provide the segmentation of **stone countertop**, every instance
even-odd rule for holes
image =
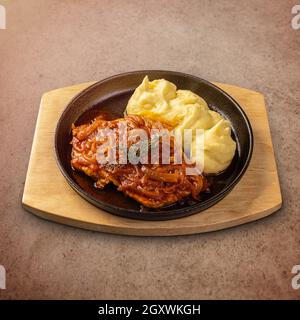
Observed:
[[[1,145],[0,262],[7,270],[7,290],[0,290],[0,298],[38,298],[149,299],[300,298],[300,290],[292,290],[291,283],[293,265],[300,264],[300,167],[299,163],[300,145],[299,105],[300,97],[300,31],[291,28],[291,9],[295,2],[286,0],[274,1],[224,1],[110,1],[82,0],[70,1],[50,0],[0,1],[7,9],[7,30],[0,30],[0,114],[2,138]],[[43,92],[56,88],[99,79],[118,73],[140,69],[166,69],[190,73],[209,80],[227,83],[259,91],[265,95],[284,202],[281,211],[262,220],[226,230],[199,235],[163,238],[120,236],[82,230],[46,221],[23,210],[21,200],[40,99]]]

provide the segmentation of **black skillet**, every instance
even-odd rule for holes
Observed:
[[[94,205],[109,212],[123,217],[147,220],[164,220],[178,218],[197,213],[211,207],[227,195],[238,182],[246,170],[251,158],[253,146],[253,136],[251,126],[247,117],[241,107],[233,98],[216,86],[205,80],[188,74],[170,71],[154,70],[132,72],[116,75],[98,82],[79,93],[66,107],[58,122],[55,134],[55,150],[58,165],[62,173],[72,188],[88,201]],[[107,112],[113,118],[122,117],[130,96],[147,74],[150,80],[163,78],[172,82],[180,89],[187,89],[192,91],[204,98],[210,107],[220,113],[231,122],[233,139],[237,142],[237,150],[231,165],[224,173],[210,178],[212,185],[209,193],[202,193],[200,201],[195,201],[189,198],[170,206],[158,209],[141,208],[139,203],[117,191],[113,185],[109,185],[103,190],[95,189],[93,180],[84,174],[73,171],[70,166],[71,138],[71,128],[72,122],[76,125],[89,122],[100,113]]]

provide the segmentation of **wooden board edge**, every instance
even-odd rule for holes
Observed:
[[[277,190],[280,200],[280,206],[282,206],[282,202],[283,202],[281,189],[277,163],[275,153],[273,142],[271,129],[270,125],[268,109],[267,108],[265,96],[262,94],[260,94],[264,107],[263,109],[264,111],[267,124],[267,128],[266,129],[268,133],[270,141],[270,145],[272,150],[272,154],[274,162],[276,174],[276,183],[278,190]]]
[[[124,235],[138,236],[142,237],[147,236],[163,237],[170,236],[180,236],[189,235],[212,232],[214,231],[223,230],[259,220],[277,212],[282,207],[282,201],[272,207],[265,210],[259,213],[243,217],[239,219],[218,223],[214,225],[209,225],[208,227],[202,226],[198,226],[192,227],[188,226],[184,227],[181,226],[169,228],[168,227],[148,228],[143,227],[139,229],[135,227],[132,228],[127,226],[118,227],[118,226],[94,224],[74,219],[62,217],[52,213],[43,211],[30,205],[26,198],[22,201],[22,205],[25,210],[30,212],[43,219],[69,226],[92,231],[104,232],[104,233]],[[180,218],[175,220],[180,221]]]
[[[221,89],[225,91],[227,94],[231,96],[232,95],[222,88],[224,87],[228,88],[232,90],[234,90],[238,89],[245,94],[255,95],[260,97],[264,98],[264,95],[260,92],[250,89],[242,87],[237,86],[235,85],[229,84],[213,81],[210,82],[217,86]],[[234,96],[233,98],[235,99]]]
[[[41,114],[42,114],[42,109],[43,95],[41,99],[37,118],[34,133],[31,148],[28,164],[27,169],[24,186],[23,191],[22,199],[22,203],[24,202],[28,192],[29,184],[29,176],[32,170],[32,167],[33,159],[37,143],[38,130],[39,130]]]
[[[81,88],[82,86],[82,89],[74,94],[74,96],[70,98],[70,100],[78,94],[83,90],[96,83],[98,81],[88,81],[90,82],[86,82],[69,86],[65,87],[58,88],[48,91],[44,93],[43,94],[41,100],[47,98],[52,95],[56,95],[61,91],[73,90],[77,88]]]

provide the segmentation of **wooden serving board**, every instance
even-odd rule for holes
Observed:
[[[179,219],[164,221],[144,221],[124,218],[113,215],[92,205],[76,193],[68,184],[60,172],[55,160],[54,149],[54,133],[58,119],[69,101],[78,93],[93,83],[92,82],[59,89],[45,93],[42,98],[35,132],[31,154],[22,201],[24,208],[43,218],[72,226],[110,233],[134,235],[162,236],[192,234],[222,229],[238,225],[265,217],[276,211],[281,207],[282,201],[277,171],[265,104],[263,94],[226,84],[214,83],[227,92],[237,100],[243,108],[249,118],[253,128],[254,136],[254,149],[252,159],[247,171],[241,180],[228,196],[212,207],[200,213]]]

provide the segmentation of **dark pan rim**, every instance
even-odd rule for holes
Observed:
[[[193,210],[195,207],[199,209],[199,212],[212,206],[224,198],[233,188],[237,184],[248,168],[253,152],[253,142],[254,144],[253,131],[250,122],[245,112],[236,100],[223,90],[209,81],[193,75],[181,72],[164,70],[140,70],[127,72],[114,75],[96,82],[80,92],[71,99],[62,113],[57,123],[54,138],[55,158],[61,172],[71,187],[89,202],[100,208],[113,214],[119,215],[125,218],[130,218],[146,220],[161,220],[174,219],[198,213]],[[132,209],[124,209],[96,199],[78,185],[69,175],[61,161],[58,151],[58,130],[64,120],[65,115],[76,101],[92,89],[105,82],[121,77],[133,74],[144,74],[151,73],[154,72],[158,72],[178,76],[191,78],[197,82],[202,82],[213,88],[221,93],[233,103],[242,116],[247,129],[249,143],[249,147],[246,158],[242,167],[234,179],[220,192],[209,199],[202,202],[196,203],[184,208],[166,210],[162,212],[150,211],[143,213],[138,210]],[[117,213],[122,211],[126,211],[126,215]],[[108,210],[109,207],[112,210]]]

